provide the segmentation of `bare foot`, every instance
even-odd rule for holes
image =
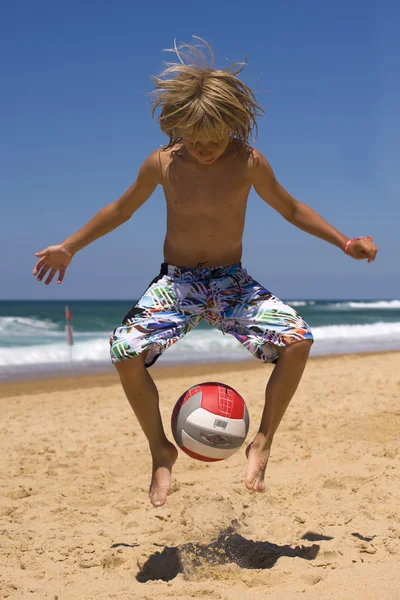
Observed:
[[[253,491],[262,492],[265,490],[265,486],[264,477],[270,453],[270,447],[265,447],[265,435],[258,433],[252,443],[246,448],[246,454],[248,461],[245,477],[245,484],[246,488]]]
[[[168,492],[171,486],[171,476],[172,468],[178,456],[178,451],[172,443],[168,442],[157,455],[153,455],[153,465],[152,478],[149,492],[150,500],[154,507],[160,507],[165,504]]]

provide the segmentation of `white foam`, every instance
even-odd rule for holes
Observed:
[[[313,300],[289,300],[284,302],[293,307],[304,306],[310,306],[315,305],[316,302]]]
[[[316,341],[325,340],[356,339],[363,340],[376,337],[391,338],[396,338],[400,337],[400,322],[379,322],[371,324],[345,325],[332,325],[313,328],[314,337]]]
[[[305,306],[309,303],[305,301],[298,301],[294,300],[292,301],[287,301],[287,304],[293,307]]]
[[[0,348],[0,367],[14,366],[19,365],[54,365],[60,363],[68,363],[71,359],[77,362],[104,361],[108,359],[108,340],[106,336],[103,338],[93,339],[76,343],[74,346],[70,347],[65,342],[49,343],[40,345]]]
[[[97,333],[94,338],[76,337],[76,344],[69,348],[64,340],[40,345],[30,345],[15,347],[0,347],[0,374],[35,366],[53,369],[71,362],[80,367],[99,365],[103,363],[110,364],[108,334]],[[313,328],[315,342],[312,348],[312,354],[348,353],[371,350],[400,348],[400,322],[388,323],[384,321],[371,324],[357,325],[332,325]],[[215,329],[203,330],[197,329],[169,348],[160,359],[161,363],[168,364],[193,362],[204,363],[222,361],[233,361],[251,359],[251,355],[238,341],[228,334],[224,335]]]
[[[21,332],[25,334],[31,333],[35,333],[52,330],[57,330],[58,328],[57,324],[45,319],[45,320],[23,317],[13,316],[0,317],[0,332]]]
[[[400,310],[400,300],[393,300],[387,301],[381,300],[383,301],[371,301],[367,302],[363,301],[359,301],[339,302],[328,305],[324,308],[329,308],[333,307],[345,310],[352,309],[363,309],[392,310]]]

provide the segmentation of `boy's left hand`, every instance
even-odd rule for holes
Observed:
[[[356,260],[360,260],[367,259],[367,262],[370,263],[375,260],[378,250],[372,239],[366,237],[361,238],[351,242],[347,250],[347,254]]]

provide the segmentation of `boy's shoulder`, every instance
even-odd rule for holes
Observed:
[[[140,167],[138,175],[138,179],[147,180],[152,181],[156,183],[160,183],[161,167],[161,161],[158,149],[149,154],[142,163]]]
[[[248,163],[249,172],[252,182],[255,183],[260,179],[274,179],[274,174],[271,165],[262,152],[254,148],[251,148],[251,152],[249,156]]]
[[[241,160],[248,168],[250,172],[256,171],[263,167],[269,164],[263,153],[252,146],[247,144],[246,146],[237,148],[233,147],[231,155],[232,159]]]
[[[249,147],[250,152],[249,153],[248,158],[249,162],[249,166],[255,168],[259,166],[268,162],[264,155],[263,156],[262,152],[253,147]]]
[[[230,158],[246,160],[250,166],[256,166],[258,163],[266,161],[264,155],[258,150],[250,145],[240,146],[236,142],[231,142],[227,156]],[[148,155],[144,162],[150,166],[159,166],[161,162],[166,162],[170,161],[174,158],[185,158],[183,144],[177,144],[170,148],[165,148],[161,147],[155,150]]]
[[[269,173],[273,173],[268,161],[260,151],[249,145],[242,147],[235,143],[231,143],[229,150],[224,158],[225,168],[232,169],[244,176],[252,183],[256,182],[259,178]],[[161,184],[164,184],[166,173],[173,162],[179,163],[184,169],[187,162],[182,144],[178,144],[170,148],[159,148],[150,153],[144,161],[141,167],[140,172]]]

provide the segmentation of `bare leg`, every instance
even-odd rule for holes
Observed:
[[[246,449],[248,460],[245,478],[245,484],[248,489],[261,492],[265,489],[264,476],[270,454],[270,450],[274,435],[297,388],[303,373],[308,357],[312,341],[305,340],[294,343],[279,350],[279,359],[267,384],[265,396],[265,403],[259,430],[253,441]]]
[[[149,494],[152,505],[158,507],[164,504],[171,485],[171,471],[178,454],[174,445],[166,438],[159,409],[159,400],[158,391],[152,379],[144,365],[144,354],[137,357],[124,361],[115,365],[119,374],[123,388],[130,404],[149,443],[153,464],[153,468]]]

